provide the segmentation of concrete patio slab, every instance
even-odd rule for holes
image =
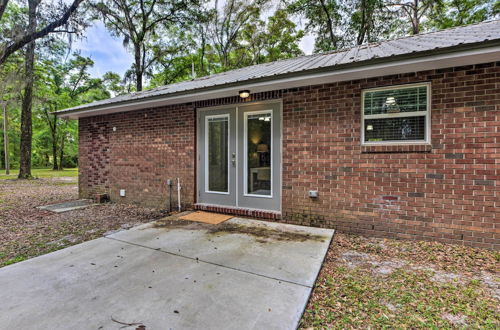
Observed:
[[[36,207],[39,209],[46,210],[57,213],[61,213],[79,209],[86,208],[90,206],[95,205],[92,201],[92,200],[85,199],[81,199],[79,200],[69,201],[61,203],[42,206]]]
[[[312,287],[314,283],[333,234],[333,230],[238,218],[233,218],[219,225],[205,225],[194,223],[190,225],[179,225],[174,221],[170,224],[159,222],[145,224],[126,231],[121,231],[107,237],[171,253],[178,254],[192,258],[241,270]]]
[[[119,329],[125,325],[120,323],[134,324],[130,329],[143,325],[148,329],[191,329],[195,328],[214,329],[294,329],[297,325],[312,289],[311,274],[317,274],[333,233],[330,231],[257,222],[235,218],[230,224],[248,226],[259,231],[262,224],[276,232],[272,235],[266,231],[266,237],[240,233],[219,233],[205,229],[154,227],[154,225],[142,226],[68,248],[0,269],[0,325],[8,329]],[[310,240],[285,241],[279,231],[312,231],[325,238],[324,243],[316,236]],[[175,253],[175,244],[166,244],[167,239],[177,242],[179,247]],[[282,253],[288,253],[288,264],[285,257],[278,257]],[[303,255],[300,255],[300,244],[303,244]],[[231,247],[240,250],[230,254]],[[152,240],[163,246],[158,249]],[[188,250],[190,236],[192,248]],[[205,231],[205,240],[200,234]],[[145,235],[141,241],[139,234]]]

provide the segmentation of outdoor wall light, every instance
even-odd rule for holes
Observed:
[[[239,96],[244,99],[245,98],[249,97],[250,95],[250,91],[248,90],[242,90],[240,91],[239,92]]]

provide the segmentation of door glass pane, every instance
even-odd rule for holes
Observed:
[[[216,192],[228,192],[228,148],[229,122],[228,117],[217,117],[208,119],[208,190]]]
[[[249,115],[247,121],[247,135],[246,139],[247,147],[247,193],[259,195],[271,195],[271,165],[272,159],[271,155],[272,117],[270,112],[263,114],[259,114]]]

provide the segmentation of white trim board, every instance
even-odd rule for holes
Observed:
[[[412,72],[491,62],[500,60],[500,46],[436,55],[404,60],[400,60],[344,69],[298,76],[228,87],[221,86],[221,88],[207,91],[195,91],[182,95],[172,96],[166,95],[162,98],[156,98],[152,100],[143,99],[122,104],[111,104],[98,108],[57,114],[60,118],[76,119],[85,117],[157,107],[233,96],[237,96],[239,90],[247,89],[254,93],[291,88],[367,78]]]

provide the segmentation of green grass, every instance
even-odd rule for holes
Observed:
[[[49,168],[38,168],[36,169],[32,169],[32,176],[36,178],[44,178],[67,177],[78,177],[78,168],[65,169],[61,171],[55,171]],[[18,170],[11,170],[10,175],[5,175],[4,171],[0,176],[0,180],[11,179],[16,179],[18,175]]]
[[[388,328],[410,329],[455,328],[460,327],[443,318],[443,314],[461,315],[467,319],[467,327],[476,328],[493,329],[497,327],[499,319],[496,313],[496,300],[488,294],[478,281],[470,280],[463,284],[455,283],[440,284],[432,281],[432,272],[399,269],[387,278],[378,278],[365,269],[358,269],[350,270],[340,267],[333,270],[334,274],[320,280],[315,289],[317,294],[321,294],[321,298],[308,307],[302,321],[302,328],[333,328],[337,329],[356,328],[374,328],[379,329]]]
[[[23,261],[27,259],[27,257],[20,255],[5,261],[1,263],[0,262],[0,267],[6,266]]]
[[[402,241],[368,238],[352,235],[336,234],[300,325],[301,329],[350,329],[354,328],[367,329],[454,329],[462,328],[483,329],[500,329],[500,320],[495,285],[491,281],[499,281],[498,268],[499,253],[495,251],[431,242]],[[380,267],[384,267],[390,271],[382,273]]]

